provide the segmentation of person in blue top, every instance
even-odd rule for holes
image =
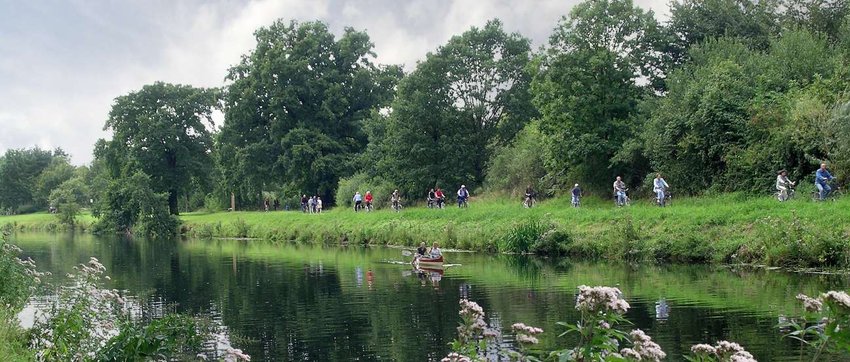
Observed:
[[[820,167],[816,172],[815,185],[819,192],[819,199],[824,200],[828,195],[831,191],[831,187],[829,186],[828,182],[834,178],[829,172],[826,167],[826,163],[822,163]]]
[[[571,203],[574,207],[578,207],[580,204],[580,199],[582,195],[582,191],[577,182],[571,190],[572,199],[571,197]]]

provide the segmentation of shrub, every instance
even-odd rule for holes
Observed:
[[[532,246],[540,242],[544,234],[551,229],[551,225],[534,218],[532,218],[514,225],[498,243],[498,247],[500,252],[523,253],[531,252]]]
[[[543,234],[531,247],[531,252],[538,255],[558,257],[565,255],[569,252],[569,248],[573,241],[573,236],[566,231],[557,229],[550,229]]]

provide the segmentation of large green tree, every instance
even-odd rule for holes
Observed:
[[[380,148],[383,153],[379,167],[386,179],[398,184],[404,192],[422,194],[434,186],[457,187],[462,184],[478,185],[483,181],[486,165],[494,146],[504,145],[511,141],[516,133],[537,113],[531,102],[529,90],[531,77],[526,69],[530,59],[530,41],[516,33],[506,33],[498,20],[492,20],[481,28],[474,27],[458,36],[428,55],[401,83],[390,115],[384,118],[388,124],[376,134],[384,133]]]
[[[402,76],[401,69],[395,66],[379,67],[374,64],[373,45],[365,32],[347,28],[338,39],[320,22],[279,22],[256,31],[257,47],[229,71],[228,79],[233,81],[227,91],[225,120],[219,139],[221,147],[220,161],[223,168],[224,186],[244,200],[257,200],[262,191],[280,187],[305,193],[319,193],[327,202],[332,200],[339,178],[352,173],[352,159],[366,147],[367,139],[361,123],[372,111],[386,106],[391,100],[397,80]]]
[[[612,163],[612,159],[641,125],[635,118],[639,101],[652,93],[650,84],[638,85],[638,79],[658,79],[663,76],[663,55],[660,51],[663,35],[652,13],[638,8],[629,0],[593,1],[578,4],[567,18],[562,19],[551,38],[546,52],[541,58],[539,70],[533,84],[534,100],[542,115],[541,130],[551,139],[547,144],[547,169],[564,183],[580,181],[598,190],[609,189],[614,176],[625,170],[626,166]]]
[[[212,165],[210,155],[213,149],[213,142],[210,130],[212,126],[211,115],[218,103],[218,91],[158,82],[115,99],[104,129],[114,132],[110,141],[99,141],[95,156],[106,161],[112,180],[130,176],[140,171],[150,177],[151,187],[154,192],[167,194],[170,214],[178,215],[178,197],[187,193],[193,181],[206,180],[210,174]]]
[[[53,151],[36,148],[30,149],[9,149],[0,159],[0,208],[8,209],[12,212],[30,212],[45,208],[47,204],[47,199],[51,189],[71,177],[74,168],[68,164],[68,155],[60,149]]]

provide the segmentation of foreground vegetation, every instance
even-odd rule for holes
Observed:
[[[408,208],[399,213],[385,211],[355,213],[349,209],[337,209],[318,215],[293,212],[277,213],[271,212],[197,213],[182,215],[184,235],[196,237],[262,238],[277,242],[291,241],[302,242],[383,244],[412,246],[422,242],[440,242],[443,247],[504,252],[533,252],[538,254],[623,260],[653,260],[674,262],[735,263],[757,263],[793,267],[850,267],[850,248],[845,244],[850,227],[847,223],[849,199],[825,203],[797,200],[781,203],[769,198],[747,198],[738,194],[679,200],[669,208],[658,208],[645,201],[622,209],[614,208],[608,201],[590,199],[579,209],[570,207],[568,199],[554,199],[531,209],[521,208],[518,201],[501,198],[475,200],[469,209],[448,208],[443,210]]]

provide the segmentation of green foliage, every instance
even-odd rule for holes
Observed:
[[[170,214],[178,215],[178,197],[188,194],[193,181],[207,184],[212,165],[209,155],[213,148],[213,140],[208,127],[212,125],[211,114],[218,101],[218,91],[159,82],[144,86],[141,90],[116,98],[104,128],[113,132],[112,139],[108,141],[99,140],[95,152],[96,157],[105,161],[112,179],[128,177],[140,171],[150,176],[150,187],[157,193],[166,193]]]
[[[353,173],[352,162],[356,154],[364,150],[367,140],[360,123],[374,111],[389,104],[395,86],[402,73],[399,66],[378,67],[373,62],[373,45],[366,33],[348,27],[338,39],[322,22],[278,22],[255,31],[258,46],[229,71],[228,79],[232,81],[225,98],[225,122],[221,131],[219,156],[224,191],[240,193],[240,199],[249,200],[262,191],[279,186],[301,193],[317,194],[327,203],[331,205],[339,178]]]
[[[531,218],[514,225],[498,243],[499,251],[513,253],[526,253],[530,252],[533,246],[538,244],[542,239],[544,234],[551,230],[551,225],[545,222],[535,218]]]
[[[76,177],[64,182],[52,191],[49,198],[50,204],[58,209],[57,216],[61,223],[74,227],[76,219],[82,207],[87,204],[89,192],[88,187],[82,178]]]
[[[48,196],[52,188],[70,178],[74,168],[68,164],[68,156],[60,148],[53,151],[39,149],[38,147],[30,149],[9,149],[0,159],[0,208],[7,209],[15,213],[30,213],[46,209]]]
[[[177,218],[169,213],[168,204],[168,195],[164,193],[158,193],[153,190],[150,177],[142,172],[137,172],[131,176],[111,180],[95,211],[99,218],[95,229],[100,231],[134,233],[155,237],[164,237],[173,236],[176,232],[179,222]]]
[[[169,314],[161,318],[153,320],[146,324],[130,320],[121,321],[119,334],[111,338],[102,349],[98,352],[97,361],[157,360],[194,359],[209,336],[211,332],[209,325],[194,317],[177,314]]]
[[[544,165],[544,159],[542,149],[544,142],[544,136],[540,131],[538,122],[530,123],[519,132],[511,144],[496,151],[488,164],[486,180],[486,185],[488,190],[506,192],[512,195],[523,195],[526,187],[531,186],[536,190],[543,191],[553,186],[545,183],[547,174]]]
[[[434,187],[456,188],[463,184],[473,188],[483,182],[487,163],[492,153],[492,145],[504,145],[511,141],[516,133],[536,114],[529,91],[530,77],[526,70],[530,57],[530,41],[516,33],[509,34],[504,31],[501,22],[493,19],[482,28],[474,27],[460,35],[455,36],[417,65],[416,69],[400,82],[396,97],[392,104],[392,112],[387,118],[377,118],[374,122],[385,121],[385,126],[371,126],[386,136],[372,141],[380,143],[375,151],[380,153],[378,173],[386,179],[396,183],[403,194],[419,195]]]

